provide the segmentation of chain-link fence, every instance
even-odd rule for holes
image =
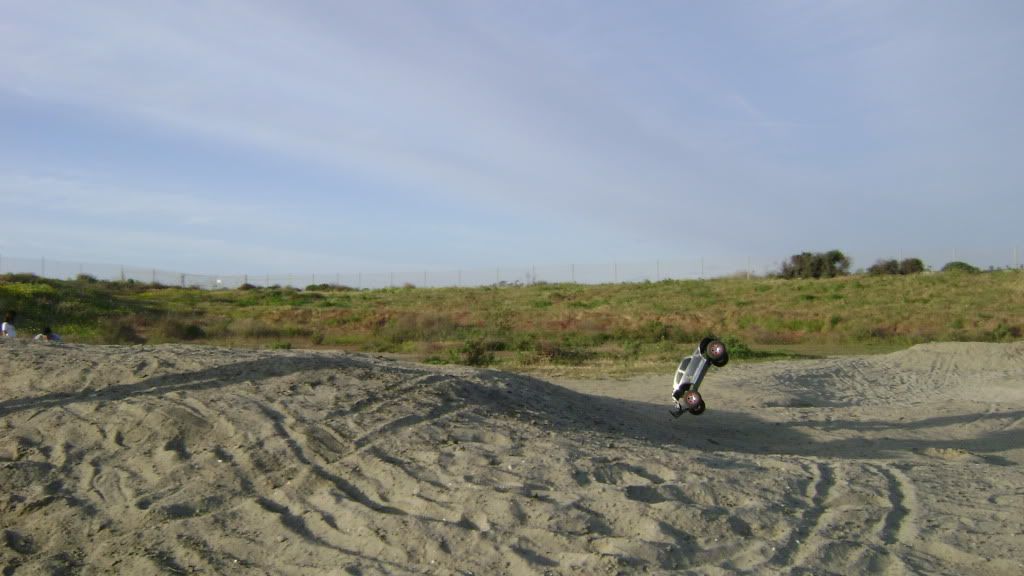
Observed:
[[[44,257],[34,258],[0,256],[0,274],[25,273],[56,279],[70,279],[85,275],[101,280],[125,281],[207,289],[236,288],[246,284],[259,287],[284,286],[300,288],[322,284],[362,289],[409,286],[428,287],[478,286],[507,284],[572,283],[590,284],[710,278],[730,276],[742,277],[761,276],[778,272],[786,258],[771,260],[743,257],[694,256],[676,259],[539,266],[499,266],[460,270],[409,270],[390,272],[334,272],[295,274],[265,273],[221,275],[199,274],[131,266],[51,260]],[[950,250],[920,251],[898,250],[886,259],[921,258],[929,268],[937,270],[950,261],[963,261],[982,269],[997,268],[1020,268],[1024,250],[1013,247],[1002,250]],[[880,258],[846,253],[854,263],[853,269],[865,269]]]

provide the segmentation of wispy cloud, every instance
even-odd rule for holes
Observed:
[[[1023,90],[1011,57],[1021,45],[1003,5],[967,9],[954,3],[864,5],[860,3],[761,3],[750,6],[684,3],[625,5],[587,1],[513,5],[481,3],[219,1],[214,3],[41,1],[7,6],[0,28],[0,94],[75,111],[101,125],[118,123],[133,127],[118,145],[144,154],[162,136],[179,158],[150,173],[117,167],[130,159],[113,148],[103,161],[71,153],[29,156],[22,167],[1,163],[0,203],[26,213],[44,203],[50,212],[122,221],[153,212],[178,237],[200,234],[212,242],[259,242],[280,229],[274,241],[344,246],[360,244],[363,258],[475,258],[483,251],[508,259],[518,252],[565,259],[573,249],[605,254],[687,250],[711,236],[739,251],[753,244],[772,251],[812,241],[787,221],[826,222],[835,209],[875,219],[850,196],[869,189],[874,199],[899,197],[924,166],[940,165],[943,174],[928,181],[927,194],[958,195],[946,182],[980,182],[1004,195],[1012,175],[1001,163],[1019,120],[1012,103]],[[813,225],[813,232],[856,238],[864,221]],[[200,167],[201,149],[231,152],[229,161]],[[289,174],[318,173],[316,184],[289,183]],[[876,219],[875,234],[907,234]],[[0,141],[15,150],[19,133],[10,130]],[[258,196],[250,184],[263,180],[275,182]],[[486,247],[460,239],[482,233]],[[941,139],[936,124],[957,132]],[[218,173],[217,183],[203,179],[202,171]],[[711,206],[715,216],[689,217]],[[46,126],[59,141],[62,126]],[[190,176],[163,181],[173,171]],[[515,248],[501,239],[517,236]],[[932,234],[922,225],[913,234]]]

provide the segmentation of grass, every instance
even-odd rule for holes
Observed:
[[[735,359],[890,351],[926,341],[1008,341],[1021,339],[1024,328],[1024,272],[1005,270],[975,274],[932,273],[903,276],[850,276],[828,279],[730,278],[603,285],[547,284],[469,288],[395,288],[375,290],[342,290],[327,286],[304,290],[281,288],[208,291],[85,279],[69,281],[41,279],[30,275],[0,276],[0,309],[18,310],[18,328],[32,334],[48,324],[70,341],[101,343],[186,342],[245,347],[329,348],[397,354],[428,362],[497,366],[506,369],[536,371],[623,371],[673,363],[707,333],[725,336]]]

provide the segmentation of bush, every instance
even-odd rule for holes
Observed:
[[[779,275],[784,278],[829,278],[848,274],[851,260],[839,250],[832,250],[824,253],[812,253],[806,252],[791,256],[789,262],[784,263]]]
[[[472,366],[485,366],[494,362],[495,357],[486,342],[481,339],[474,339],[466,342],[460,347],[459,352],[462,363]]]
[[[45,282],[47,280],[32,273],[8,273],[0,276],[0,280],[10,283],[38,283]]]
[[[870,275],[895,275],[900,273],[900,266],[898,261],[894,259],[888,260],[880,260],[878,261],[867,269],[867,273]]]
[[[924,272],[924,263],[918,258],[909,258],[899,261],[894,259],[886,260],[879,260],[867,270],[868,274],[873,275],[906,275]]]
[[[907,275],[919,273],[923,272],[925,269],[923,262],[918,258],[908,258],[900,262],[899,268],[900,274]]]
[[[961,261],[952,261],[943,266],[942,272],[965,273],[975,273],[979,272],[979,269],[971,265]]]
[[[423,340],[434,341],[444,340],[452,338],[456,335],[459,329],[458,323],[447,315],[432,313],[407,312],[393,316],[375,327],[374,332],[376,336],[396,344],[411,341]]]
[[[276,324],[267,322],[254,318],[241,318],[232,321],[228,326],[228,330],[233,336],[248,338],[274,338],[282,336],[283,332]]]
[[[351,291],[354,289],[345,285],[322,283],[320,284],[312,284],[305,287],[305,291],[312,291],[329,292],[334,291],[338,292],[345,291]]]
[[[174,318],[166,318],[156,325],[156,333],[168,340],[173,341],[189,341],[199,339],[206,337],[206,333],[200,325],[193,323],[186,323]]]
[[[593,353],[584,349],[577,347],[566,341],[560,342],[549,340],[542,340],[537,343],[536,348],[536,353],[541,357],[545,358],[554,363],[559,364],[564,364],[577,365],[581,364],[593,356]]]
[[[129,321],[121,319],[112,319],[104,321],[100,325],[99,336],[104,343],[111,344],[139,344],[145,342],[145,338],[141,337],[137,332],[134,325]]]

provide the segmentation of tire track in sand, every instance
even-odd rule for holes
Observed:
[[[887,480],[890,509],[884,519],[880,535],[882,542],[887,545],[901,544],[909,545],[911,541],[917,537],[916,518],[920,511],[915,489],[911,480],[900,470],[890,465],[880,465],[874,469]]]
[[[820,537],[816,536],[819,531],[821,519],[825,511],[825,503],[828,499],[835,483],[835,472],[831,465],[824,463],[816,462],[808,470],[812,477],[808,485],[805,497],[809,504],[785,544],[779,547],[768,563],[784,567],[792,567],[797,559],[806,557],[813,553],[820,545]]]

